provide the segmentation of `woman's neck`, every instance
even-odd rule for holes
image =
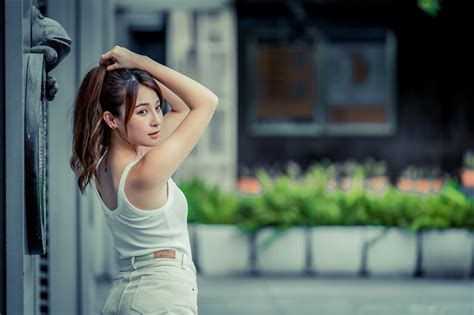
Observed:
[[[131,143],[125,139],[120,135],[118,131],[114,130],[111,133],[109,149],[109,151],[112,151],[116,153],[120,152],[120,154],[126,154],[135,155],[140,154],[140,147]]]
[[[113,150],[115,152],[121,152],[121,154],[127,154],[128,151],[132,156],[132,154],[136,155],[143,156],[149,151],[153,149],[153,147],[135,145],[131,143],[122,137],[118,132],[119,131],[114,130],[111,134],[110,144],[109,146],[109,150]]]

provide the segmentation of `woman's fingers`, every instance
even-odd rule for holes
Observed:
[[[107,65],[107,70],[113,70],[121,68],[136,68],[136,54],[132,52],[125,48],[118,46],[114,46],[112,49],[102,55],[100,61],[100,65]]]
[[[100,64],[117,64],[118,62],[119,57],[120,53],[120,47],[118,46],[114,46],[112,49],[102,55],[100,60]]]
[[[109,52],[104,53],[101,57],[102,60],[106,60],[112,57],[112,51],[107,51]]]
[[[120,68],[117,63],[114,63],[112,64],[108,66],[107,65],[107,70],[109,71],[113,70],[118,69]]]
[[[102,55],[103,58],[107,58],[106,59],[118,54],[120,54],[120,51],[124,49],[123,48],[119,46],[115,46],[107,52]]]
[[[101,56],[100,63],[102,64],[106,64],[112,61],[113,63],[115,60],[115,58],[113,54],[113,51],[109,51],[105,53]]]

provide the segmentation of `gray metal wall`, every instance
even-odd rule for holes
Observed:
[[[98,210],[89,192],[86,196],[80,196],[76,184],[76,180],[69,166],[72,144],[72,105],[80,80],[87,71],[98,63],[101,54],[112,45],[112,19],[113,15],[112,4],[110,0],[95,1],[91,0],[50,0],[48,4],[48,15],[62,24],[73,41],[73,48],[70,54],[54,72],[61,87],[56,98],[49,106],[49,180],[50,248],[49,252],[50,272],[50,314],[98,314],[96,296],[96,283],[97,273],[95,265],[103,266],[102,262],[96,262],[100,253],[96,245],[103,236],[103,223],[97,216]]]
[[[0,201],[5,208],[5,217],[0,217],[0,233],[5,225],[6,244],[5,266],[0,262],[1,298],[0,313],[14,314],[97,314],[97,301],[93,298],[97,274],[108,266],[101,261],[96,263],[98,248],[90,246],[96,238],[105,238],[102,221],[94,217],[98,211],[90,197],[80,198],[73,173],[69,166],[72,143],[72,126],[71,121],[72,105],[79,81],[86,70],[97,64],[101,54],[113,44],[112,23],[113,11],[112,0],[50,0],[45,3],[46,16],[60,22],[73,41],[71,53],[50,73],[57,79],[59,90],[54,101],[48,103],[48,197],[49,225],[48,270],[49,274],[47,296],[49,300],[49,309],[39,311],[39,256],[28,256],[26,244],[24,189],[24,150],[23,146],[24,126],[26,55],[30,48],[30,12],[33,0],[6,0],[0,11],[6,41],[2,40],[0,70],[4,84],[0,90],[1,102],[5,110],[0,116],[1,137],[5,142],[0,144],[5,153],[0,161],[0,173],[2,181]],[[100,266],[98,273],[93,270],[96,265]],[[2,287],[8,283],[4,293]]]
[[[0,86],[0,148],[1,152],[0,157],[0,228],[0,242],[5,245],[5,161],[4,157],[5,151],[5,127],[4,112],[5,108],[4,87],[3,83]],[[6,250],[4,245],[0,249],[0,313],[6,313],[6,285],[5,280]],[[5,26],[0,31],[0,82],[4,82],[5,82],[4,63],[4,51],[5,47],[4,44]],[[0,25],[5,25],[4,9],[4,5],[0,5]]]
[[[48,116],[49,120],[48,133],[48,188],[49,232],[49,292],[50,314],[76,314],[76,310],[79,306],[78,277],[79,262],[77,237],[79,224],[77,212],[76,189],[74,185],[74,176],[69,167],[68,161],[71,149],[71,125],[69,115],[70,108],[74,95],[78,74],[77,66],[78,52],[77,27],[78,23],[77,10],[78,3],[74,1],[54,1],[48,1],[47,16],[61,23],[72,40],[72,50],[68,56],[51,74],[56,77],[59,84],[59,90],[54,101],[48,105]]]
[[[8,286],[6,292],[7,314],[36,314],[35,285],[38,257],[26,255],[24,203],[24,173],[23,168],[24,154],[23,141],[17,141],[24,138],[25,76],[26,68],[24,52],[29,50],[30,40],[30,15],[31,1],[5,0],[5,60],[5,76],[9,79],[4,81],[5,95],[5,194],[6,252],[6,282]]]

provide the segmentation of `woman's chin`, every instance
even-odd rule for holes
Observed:
[[[155,141],[154,141],[150,143],[150,142],[143,145],[145,147],[150,149],[157,146],[159,143],[159,141],[157,140]]]

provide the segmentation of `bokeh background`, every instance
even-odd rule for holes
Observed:
[[[442,0],[399,1],[395,0],[199,0],[5,0],[2,6],[2,103],[6,109],[2,114],[2,201],[1,232],[4,243],[0,311],[16,314],[98,314],[117,269],[116,254],[94,191],[80,196],[70,167],[72,102],[82,76],[98,62],[101,54],[117,44],[148,56],[208,86],[219,98],[219,107],[204,137],[174,177],[188,198],[190,238],[200,286],[199,305],[201,314],[474,314],[474,226],[473,179],[468,176],[474,167],[474,134],[473,49],[469,42],[469,2]],[[25,53],[31,49],[30,20],[32,5],[62,25],[72,40],[72,51],[52,73],[60,86],[56,99],[48,104],[48,253],[30,256],[26,240],[23,177],[24,149],[16,144],[19,135],[23,135],[23,107],[25,92]]]

